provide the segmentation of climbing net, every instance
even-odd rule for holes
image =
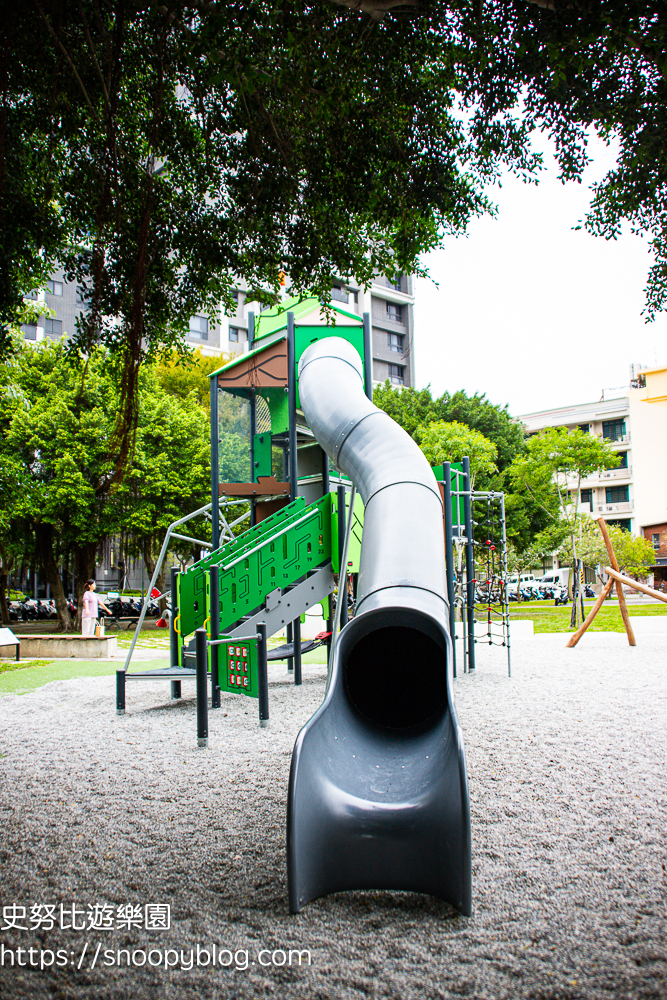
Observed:
[[[509,669],[510,661],[509,613],[507,591],[507,546],[505,524],[504,494],[495,492],[478,493],[473,491],[472,498],[473,544],[475,575],[475,585],[473,593],[475,629],[474,642],[507,647]]]

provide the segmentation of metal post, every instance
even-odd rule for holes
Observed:
[[[322,495],[325,496],[330,492],[330,468],[328,454],[322,449]]]
[[[290,501],[293,502],[297,497],[298,473],[296,417],[296,372],[294,312],[287,312],[288,384],[288,401],[289,423],[288,439],[289,443],[289,465]]]
[[[336,607],[333,624],[331,645],[329,647],[329,656],[328,660],[326,690],[328,690],[331,679],[333,660],[340,623],[341,604],[338,600]],[[347,520],[342,558],[342,563],[346,565],[352,524],[352,517]],[[350,508],[354,510],[354,506],[356,495],[356,488],[353,483],[350,495]]]
[[[466,455],[462,461],[465,480],[464,503],[464,515],[466,540],[465,551],[466,573],[466,611],[469,637],[468,642],[468,671],[475,670],[475,637],[474,630],[475,610],[474,606],[475,594],[474,567],[473,531],[472,516],[472,494],[469,459]]]
[[[337,488],[337,512],[339,577],[338,588],[338,602],[340,606],[340,627],[344,627],[348,620],[347,605],[347,566],[343,564],[346,527],[346,487],[340,484]]]
[[[293,621],[294,649],[294,685],[302,685],[302,670],[301,647],[301,622],[299,617]]]
[[[292,643],[294,641],[293,624],[292,622],[288,622],[286,628],[286,640],[288,644]],[[294,657],[290,655],[287,659],[287,669],[290,674],[294,671]]]
[[[116,671],[116,698],[117,702],[116,709],[117,715],[125,715],[125,670],[121,669]]]
[[[208,746],[208,666],[207,661],[208,639],[205,628],[198,628],[195,632],[196,666],[197,731],[197,745],[204,748]]]
[[[220,613],[219,590],[219,567],[215,565],[210,567],[210,585],[209,589],[210,607],[210,623],[211,639],[216,640],[220,638]],[[221,703],[219,681],[219,646],[216,644],[211,647],[211,705],[212,709],[220,708]]]
[[[364,363],[364,387],[366,396],[372,401],[373,397],[373,369],[372,346],[372,336],[371,319],[370,315],[367,311],[363,316]]]
[[[267,636],[267,627],[265,623],[257,623],[257,631],[259,636],[257,645],[258,657],[258,685],[259,721],[260,727],[265,728],[269,726],[269,704],[267,651],[268,647]]]
[[[255,464],[255,455],[254,440],[256,429],[256,398],[254,390],[253,390],[249,400],[250,447],[250,482],[257,482]],[[256,523],[256,502],[255,498],[251,498],[250,503],[250,526],[253,527]]]
[[[509,603],[507,593],[507,577],[508,579],[507,558],[506,524],[505,513],[505,498],[504,493],[500,493],[500,500],[501,535],[503,550],[502,564],[503,580],[503,615],[506,626],[505,632],[506,636],[508,669],[508,677],[511,677],[510,631]]]
[[[455,581],[453,543],[451,475],[451,462],[443,462],[444,478],[444,524],[447,592],[449,605],[449,620],[452,643],[452,655],[453,677],[457,677],[456,660],[456,646]]]
[[[179,572],[177,568],[172,567],[170,572],[171,598],[171,612],[169,620],[170,656],[170,665],[173,667],[179,667],[179,637],[175,627],[178,614],[178,591],[177,591]],[[180,699],[182,695],[181,684],[180,680],[171,680],[171,699],[176,700]]]
[[[218,380],[215,376],[210,379],[210,427],[211,449],[211,500],[212,506],[211,510],[212,526],[212,547],[215,551],[219,546],[220,527],[219,514],[219,420],[218,397]]]
[[[170,661],[170,666],[175,667],[179,666],[178,634],[175,628],[176,619],[178,614],[177,584],[179,572],[175,567],[171,567],[170,575],[171,611],[169,619]],[[172,701],[181,697],[181,681],[171,681],[171,695]]]
[[[252,350],[253,348],[255,336],[255,316],[254,311],[250,311],[247,313],[248,331],[248,338],[249,350]]]

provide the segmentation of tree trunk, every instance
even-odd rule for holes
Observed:
[[[2,626],[6,627],[10,625],[9,610],[7,595],[7,587],[8,575],[7,570],[3,567],[0,571],[0,613]]]
[[[72,623],[60,572],[53,551],[53,527],[48,524],[36,523],[35,528],[36,543],[43,569],[54,599],[58,617],[58,631],[65,632],[71,629]]]
[[[87,579],[94,578],[98,542],[89,542],[83,545],[77,545],[73,546],[76,570],[76,580],[75,597],[77,606],[75,627],[77,631],[81,631],[81,623],[83,604],[83,596]]]
[[[143,551],[144,562],[149,576],[149,580],[151,579],[155,570],[156,562],[153,553],[154,536],[148,536],[144,538]],[[155,584],[160,593],[164,593],[165,583],[165,566],[164,561],[162,565]],[[159,606],[162,613],[166,608],[166,598],[161,598],[159,602]],[[146,600],[151,598],[149,593]]]
[[[576,629],[577,623],[577,606],[579,590],[578,561],[576,550],[576,544],[574,536],[572,534],[572,550],[573,560],[572,565],[573,569],[572,600],[572,606],[570,626]]]

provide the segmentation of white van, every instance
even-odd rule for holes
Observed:
[[[527,589],[532,590],[537,588],[537,581],[532,573],[529,574],[522,574],[520,577],[517,575],[510,576],[507,581],[507,589],[508,593],[516,593],[518,584],[523,589]]]
[[[550,572],[541,577],[537,582],[537,587],[554,587],[561,586],[567,588],[569,581],[569,568],[565,567],[561,568]]]

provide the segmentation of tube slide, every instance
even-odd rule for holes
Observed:
[[[352,479],[366,504],[356,614],[341,632],[336,648],[329,687],[322,705],[298,735],[293,755],[288,798],[287,841],[290,911],[297,912],[310,900],[329,893],[352,889],[421,891],[442,898],[467,915],[471,913],[471,858],[469,802],[463,742],[451,692],[451,653],[444,563],[442,505],[436,481],[424,455],[408,435],[364,395],[362,363],[354,347],[336,336],[311,345],[299,363],[299,396],[310,427],[333,463]]]

